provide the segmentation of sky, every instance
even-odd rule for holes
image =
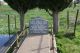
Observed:
[[[0,0],[0,1],[4,1],[2,0]]]

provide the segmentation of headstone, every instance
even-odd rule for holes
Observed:
[[[29,23],[29,33],[32,34],[47,34],[48,32],[48,21],[45,20],[40,17],[36,17],[36,18],[31,20]]]

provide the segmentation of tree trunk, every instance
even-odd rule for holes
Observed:
[[[58,24],[59,26],[58,19],[58,12],[56,11],[54,12],[53,13],[53,32],[54,34],[58,33]]]
[[[20,13],[20,31],[23,31],[24,25],[24,14],[22,13]]]

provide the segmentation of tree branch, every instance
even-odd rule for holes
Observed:
[[[46,12],[51,16],[53,16],[53,14],[51,14],[46,8]]]

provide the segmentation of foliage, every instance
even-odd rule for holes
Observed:
[[[23,11],[24,14],[27,10],[27,6],[25,1],[27,0],[23,1],[25,0],[3,0],[5,1],[9,4],[7,5],[10,5],[10,7],[17,11],[19,14],[21,10],[22,11]]]
[[[39,3],[39,8],[48,10],[48,9],[52,11],[61,11],[68,7],[68,5],[73,1],[71,0],[40,0]]]
[[[55,10],[60,11],[61,11],[66,8],[68,7],[68,5],[73,1],[71,0],[33,0],[35,1],[31,0],[3,0],[6,1],[11,7],[19,12],[19,11],[23,11],[25,13],[28,9],[32,9],[36,7],[40,7],[39,8],[48,10],[48,9],[53,11],[57,11]]]

